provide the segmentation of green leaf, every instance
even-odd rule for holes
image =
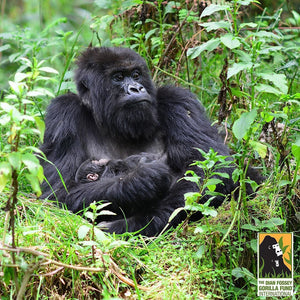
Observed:
[[[7,182],[8,182],[11,177],[12,169],[11,165],[7,162],[3,162],[1,163],[0,164],[0,192],[2,192],[5,187]]]
[[[256,232],[259,231],[259,228],[251,224],[245,224],[240,228],[247,230],[256,231]]]
[[[204,186],[208,188],[210,191],[214,191],[216,189],[216,185],[223,182],[222,181],[222,180],[215,178],[212,178],[208,179],[208,180]]]
[[[250,242],[250,246],[255,253],[257,253],[257,239],[252,239]]]
[[[40,134],[38,135],[40,135],[40,139],[43,144],[44,133],[45,131],[45,125],[44,121],[42,121],[40,117],[36,116],[37,117],[34,117],[35,122]]]
[[[251,282],[252,284],[256,284],[256,279],[252,273],[247,269],[243,267],[242,268],[238,267],[232,270],[232,275],[237,278],[245,278]]]
[[[218,213],[216,212],[218,211],[213,208],[209,207],[206,207],[201,211],[203,215],[208,215],[214,217],[216,217]]]
[[[190,205],[198,201],[201,196],[202,195],[198,192],[189,192],[184,194],[184,198],[185,200],[187,205]]]
[[[252,67],[252,63],[245,63],[242,62],[238,63],[234,63],[232,67],[228,68],[227,76],[227,80],[228,79],[235,75],[244,70],[247,70],[251,68]]]
[[[100,242],[107,240],[108,238],[103,231],[96,227],[94,229],[94,233],[97,240]]]
[[[300,162],[300,138],[299,138],[295,141],[296,142],[292,144],[292,153],[294,156],[297,162]]]
[[[195,257],[199,259],[201,259],[206,250],[206,249],[205,245],[201,245],[198,249],[196,253],[195,252]]]
[[[249,143],[252,148],[256,151],[257,151],[257,152],[261,158],[265,158],[267,153],[267,146],[261,143],[256,141],[250,140]]]
[[[262,38],[266,37],[264,38],[280,39],[280,36],[277,35],[271,32],[260,30],[262,31],[259,31],[253,34],[258,37]]]
[[[22,93],[23,89],[23,85],[22,83],[12,82],[14,81],[9,81],[9,86],[10,84],[11,89],[16,95],[20,95]]]
[[[91,226],[83,225],[81,225],[78,230],[78,237],[79,239],[83,239],[86,238],[87,235],[91,228]]]
[[[218,38],[214,39],[212,39],[206,42],[199,46],[193,48],[189,48],[187,52],[187,55],[191,57],[191,59],[193,59],[199,56],[202,52],[208,50],[206,51],[211,51],[215,49],[219,46],[220,42],[220,39]]]
[[[278,186],[280,187],[288,185],[292,183],[292,181],[286,180],[281,180],[278,182]]]
[[[258,25],[256,23],[250,22],[248,23],[244,23],[240,24],[240,28],[248,27],[252,28],[256,28]]]
[[[261,222],[261,228],[265,228],[272,229],[285,223],[285,221],[279,218],[272,218],[272,219],[264,221]]]
[[[239,39],[230,33],[228,33],[226,34],[220,38],[221,41],[227,48],[232,49],[240,47],[241,43],[240,43]]]
[[[53,68],[49,67],[42,67],[38,69],[40,70],[38,71],[47,72],[45,73],[59,74],[59,72]]]
[[[84,216],[92,221],[94,221],[95,217],[93,213],[94,212],[88,211],[87,210],[84,214]]]
[[[270,74],[262,73],[258,73],[257,75],[262,77],[263,79],[271,81],[282,93],[287,94],[288,90],[287,81],[286,76],[283,74],[275,74],[277,73]]]
[[[40,167],[40,163],[38,159],[34,154],[30,153],[26,153],[22,154],[22,161],[28,169],[29,172],[34,175],[37,176],[40,171],[41,165]]]
[[[22,81],[27,78],[28,78],[29,75],[24,73],[21,73],[17,72],[14,77],[15,82],[18,83]]]
[[[259,92],[264,93],[268,93],[278,95],[282,95],[282,92],[279,90],[269,85],[265,84],[259,84],[255,86],[255,89]]]
[[[36,194],[39,197],[42,193],[40,186],[40,182],[37,176],[36,176],[32,174],[27,174],[25,175],[31,186],[33,190]]]
[[[199,183],[199,177],[190,176],[186,176],[184,177],[183,178],[183,179],[188,181],[193,182],[197,184]]]
[[[243,113],[240,118],[236,121],[235,121],[232,129],[235,136],[238,140],[240,140],[245,137],[246,134],[248,130],[249,130],[257,115],[257,109],[254,109],[249,112]]]
[[[18,171],[20,170],[22,161],[22,157],[21,153],[17,152],[11,152],[13,153],[9,153],[8,158],[8,160],[13,169],[17,170]]]
[[[204,16],[209,16],[216,12],[220,11],[224,11],[230,8],[229,7],[228,5],[218,5],[212,4],[210,5],[204,9],[200,17],[201,18],[206,17]]]
[[[214,30],[223,29],[227,29],[227,31],[230,27],[230,23],[225,21],[221,21],[217,22],[208,22],[200,23],[199,25],[206,28],[206,31],[209,32]]]

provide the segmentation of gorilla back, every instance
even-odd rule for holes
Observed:
[[[196,184],[178,179],[182,177],[187,169],[193,169],[189,165],[195,160],[202,160],[201,154],[194,148],[199,148],[207,152],[211,147],[221,155],[229,155],[229,151],[223,143],[205,115],[204,109],[194,95],[184,89],[170,86],[155,88],[144,60],[134,51],[124,48],[88,48],[79,58],[77,63],[78,67],[75,76],[78,94],[69,93],[53,99],[48,108],[45,121],[46,127],[44,142],[41,149],[53,164],[42,162],[48,183],[43,184],[43,197],[56,200],[75,213],[87,207],[94,201],[110,202],[108,209],[115,212],[114,216],[104,217],[98,221],[106,221],[107,231],[119,233],[140,231],[144,235],[153,236],[159,233],[166,225],[172,212],[177,208],[184,206],[184,193],[198,190]],[[90,182],[75,182],[75,175],[81,164],[88,159],[99,160],[123,160],[132,155],[138,155],[142,153],[155,154],[156,159],[148,163],[138,165],[125,174],[113,176]],[[222,180],[224,184],[217,185],[217,190],[227,196],[237,187],[230,178]],[[217,196],[210,204],[217,207],[223,202],[224,196]],[[174,227],[182,220],[180,215],[171,222]],[[62,174],[67,190],[61,182],[57,169]],[[233,169],[229,168],[219,171],[231,174]],[[193,167],[199,175],[203,175],[199,168]],[[170,186],[170,173],[173,179]]]

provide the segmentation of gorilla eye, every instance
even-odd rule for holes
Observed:
[[[136,70],[134,72],[133,70],[132,77],[134,80],[138,80],[140,77],[140,72]]]
[[[119,82],[123,81],[124,77],[122,73],[117,73],[113,75],[112,78],[115,82]]]

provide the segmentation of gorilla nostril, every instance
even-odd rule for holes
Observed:
[[[140,92],[140,88],[139,90],[138,88],[131,85],[129,85],[128,88],[129,93],[139,93]]]

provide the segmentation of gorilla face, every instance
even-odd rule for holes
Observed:
[[[157,115],[156,90],[149,75],[149,71],[144,60],[132,50],[123,48],[90,48],[81,55],[78,60],[78,70],[75,76],[78,91],[81,97],[83,104],[92,111],[95,120],[98,127],[103,128],[118,139],[130,140],[135,141],[150,140],[157,130],[159,124]]]

